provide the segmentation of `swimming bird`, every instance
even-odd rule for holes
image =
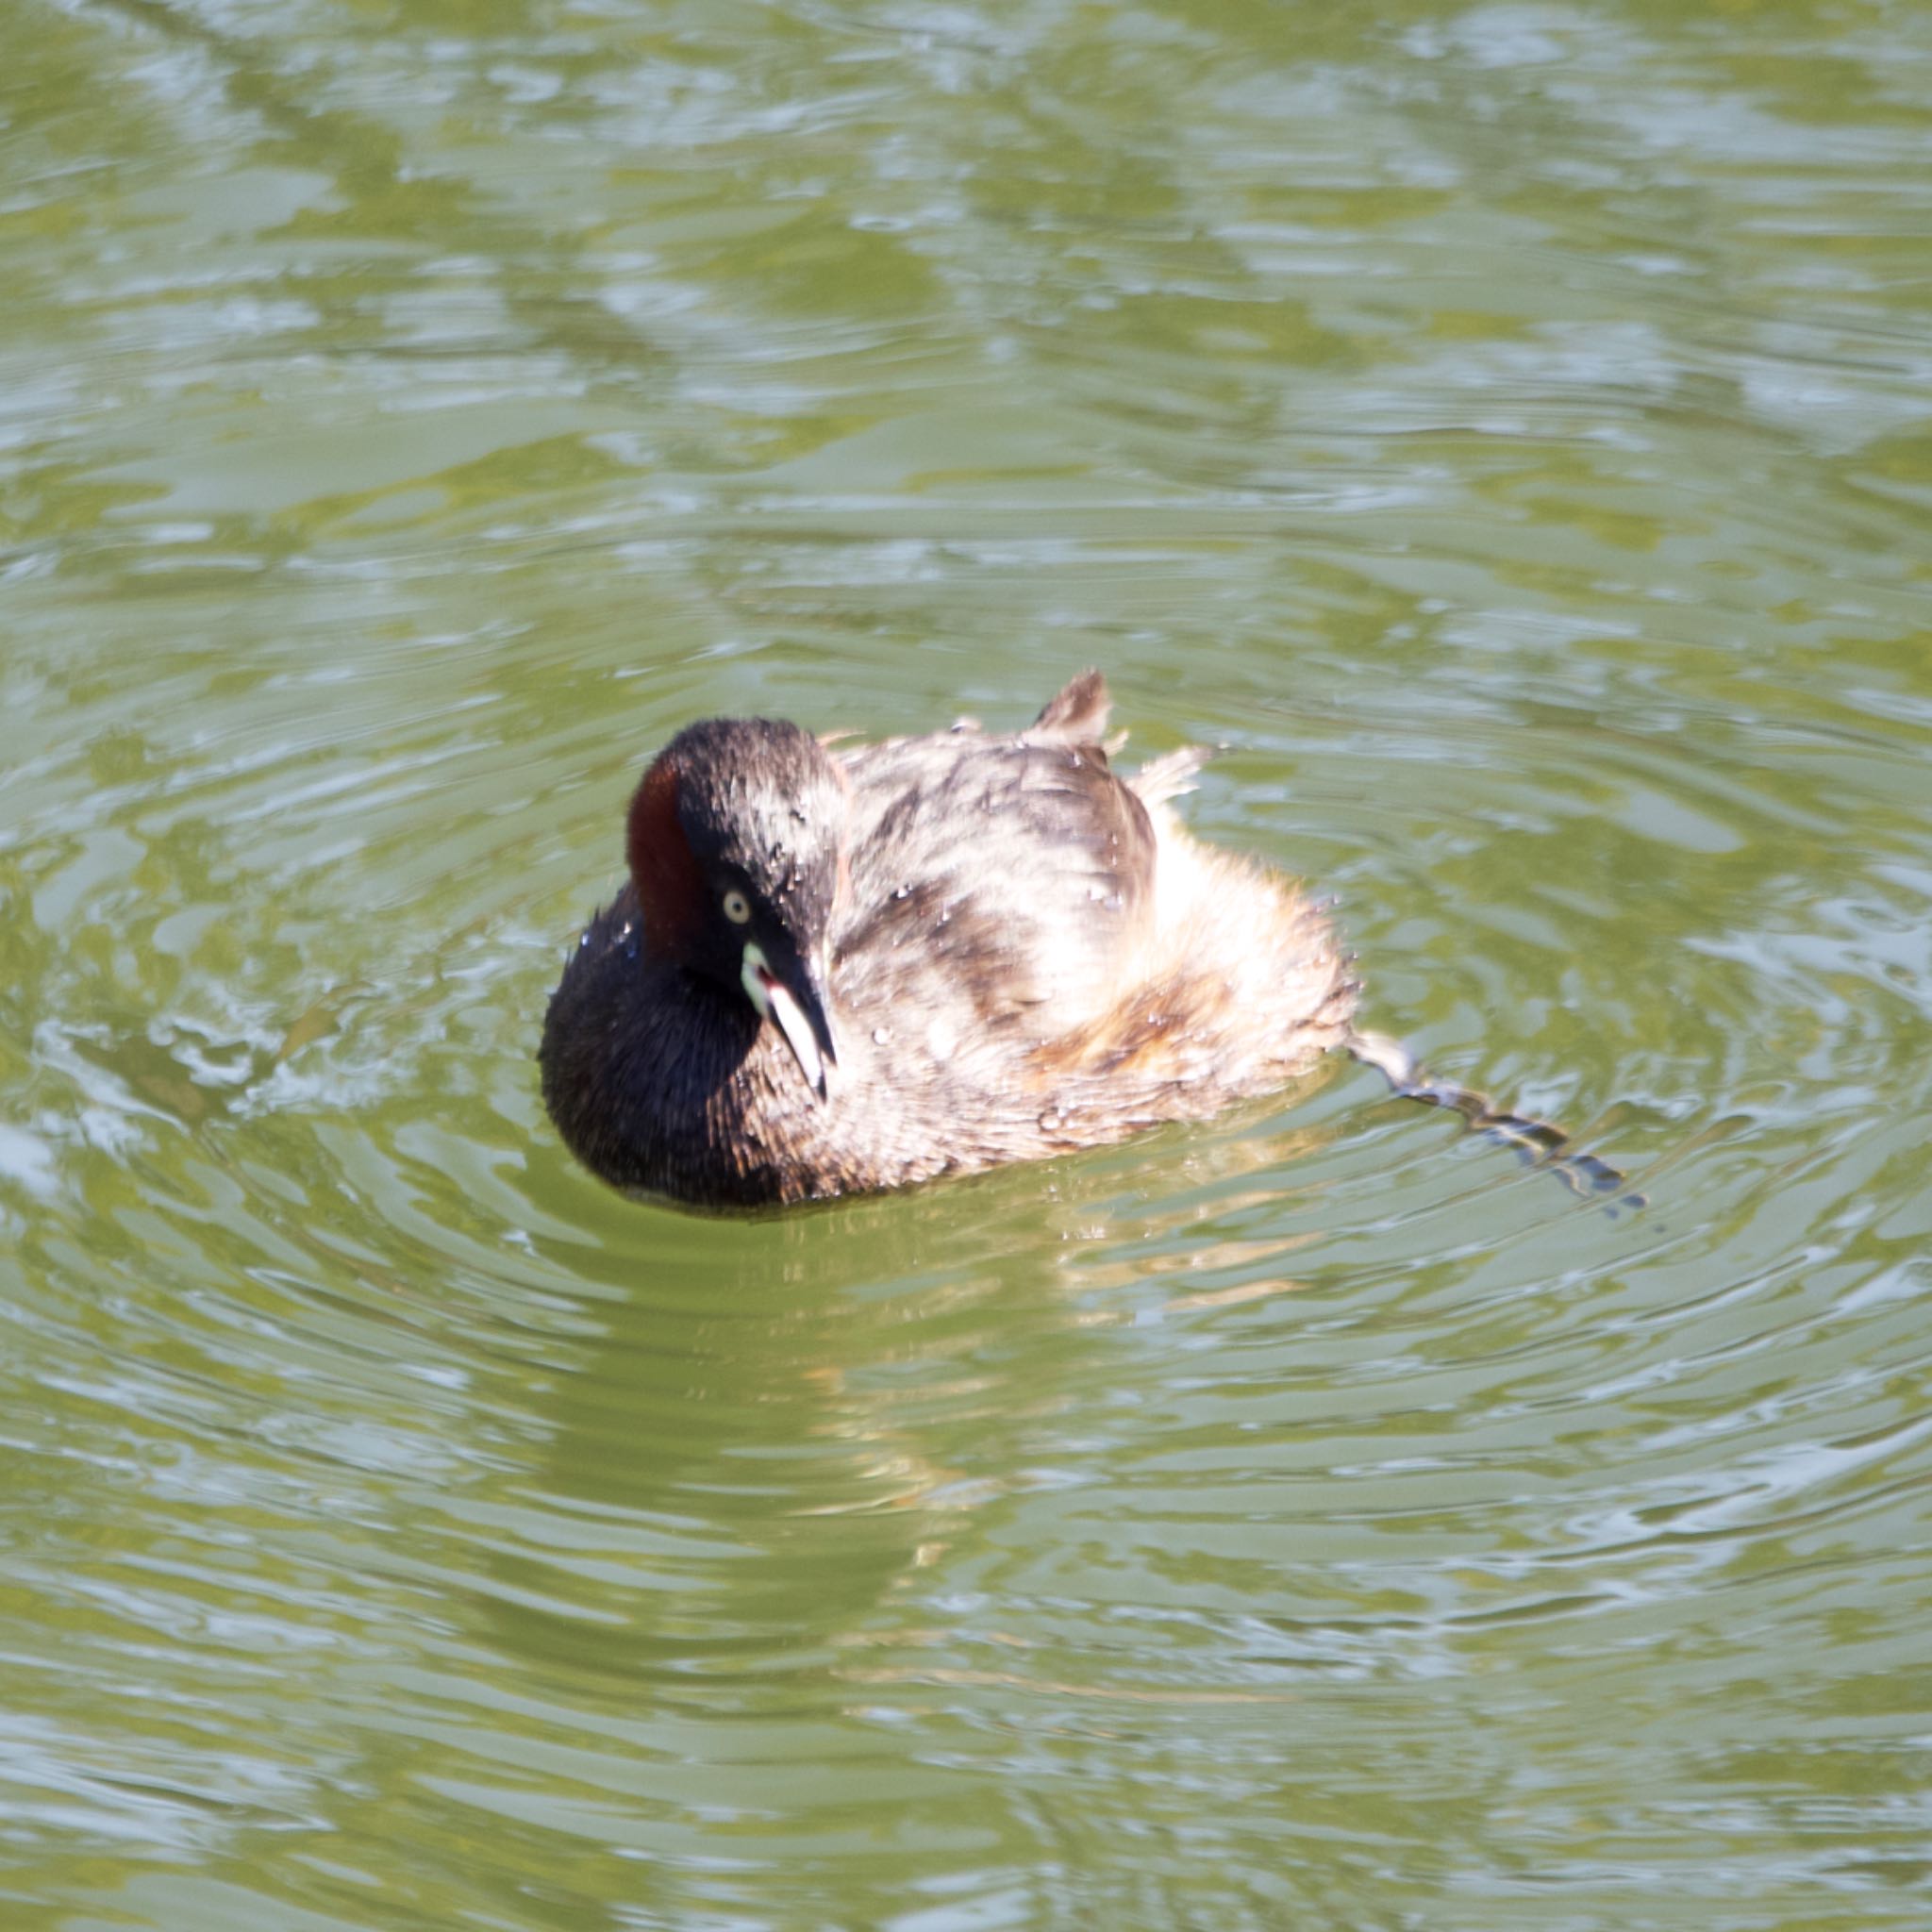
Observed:
[[[1351,1036],[1358,985],[1327,917],[1280,874],[1190,837],[1173,809],[1201,754],[1173,753],[1123,778],[1110,762],[1106,682],[1091,671],[1068,683],[1023,731],[994,734],[973,725],[848,748],[776,720],[719,718],[687,725],[649,762],[626,816],[627,882],[584,931],[548,1008],[540,1054],[545,1103],[565,1142],[610,1183],[711,1207],[746,1207],[874,1191],[1115,1141],[1162,1122],[1199,1119],[1290,1082]]]
[[[564,1141],[589,1168],[616,1186],[713,1208],[748,1208],[876,1191],[1117,1141],[1161,1123],[1196,1120],[1288,1085],[1338,1046],[1377,1069],[1402,1096],[1448,1108],[1557,1171],[1581,1194],[1620,1190],[1624,1177],[1548,1123],[1499,1109],[1482,1093],[1429,1075],[1396,1040],[1356,1029],[1359,983],[1324,911],[1277,872],[1190,837],[1173,808],[1205,755],[1173,752],[1124,778],[1112,769],[1105,680],[1092,670],[1072,680],[1023,731],[990,734],[969,720],[930,735],[844,747],[781,721],[717,718],[686,726],[649,762],[626,811],[627,882],[584,931],[549,1005],[539,1054],[545,1104]]]

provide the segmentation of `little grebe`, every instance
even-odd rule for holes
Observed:
[[[1196,753],[1169,754],[1124,781],[1103,745],[1109,700],[1101,675],[1074,678],[1022,733],[996,737],[967,724],[929,736],[834,750],[793,724],[755,719],[705,721],[681,730],[647,768],[627,812],[628,882],[585,931],[548,1008],[540,1056],[545,1102],[566,1142],[608,1182],[710,1206],[752,1206],[880,1189],[1117,1141],[1160,1122],[1200,1118],[1286,1083],[1336,1045],[1353,1046],[1357,983],[1326,919],[1282,876],[1189,838],[1169,805],[1199,763]]]

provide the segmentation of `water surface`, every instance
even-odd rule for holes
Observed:
[[[22,1932],[717,1927],[1681,1928],[1723,1932],[1922,1926],[1932,1875],[1932,1346],[1921,1297],[1932,1284],[1932,16],[1902,0],[1720,6],[1092,4],[821,6],[7,0],[0,168],[0,1902]],[[1624,1164],[1651,1205],[1615,1217],[1341,1063],[1282,1103],[1070,1162],[751,1224],[623,1202],[573,1165],[541,1114],[530,1055],[566,944],[619,869],[618,811],[644,753],[691,715],[752,708],[874,732],[1020,719],[1087,662],[1108,670],[1137,754],[1214,741],[1193,824],[1337,893],[1376,1025]]]

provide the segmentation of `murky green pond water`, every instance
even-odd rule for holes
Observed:
[[[3,0],[0,91],[0,1921],[24,1932],[534,1932],[534,1928],[1858,1928],[1932,1924],[1932,17],[1911,0],[1446,4],[502,5],[502,0]],[[1337,891],[1378,1025],[1449,1073],[1565,1120],[1651,1197],[1616,1218],[1342,1064],[1293,1102],[1084,1159],[783,1220],[703,1221],[610,1196],[563,1155],[535,1094],[535,1032],[575,926],[618,874],[620,802],[644,754],[691,715],[752,708],[877,732],[1023,716],[1087,661],[1106,667],[1139,750],[1221,740],[1193,823]]]

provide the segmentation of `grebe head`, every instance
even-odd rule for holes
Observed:
[[[741,997],[780,1029],[809,1086],[822,1101],[828,1093],[826,1068],[836,1064],[835,1042],[826,1008],[828,930],[839,886],[847,789],[842,774],[817,740],[793,724],[758,719],[702,721],[680,731],[648,767],[628,808],[626,856],[649,949]]]

